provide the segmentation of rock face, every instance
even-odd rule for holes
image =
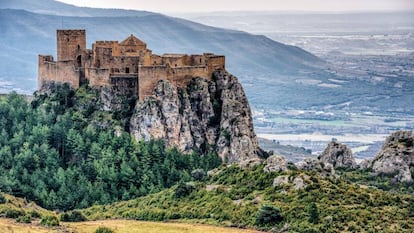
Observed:
[[[380,152],[376,156],[373,160],[370,167],[374,171],[379,174],[384,174],[395,175],[395,177],[398,181],[412,183],[414,180],[414,137],[411,131],[398,131],[391,134],[386,140]]]
[[[332,164],[335,168],[354,168],[357,166],[354,158],[352,154],[352,152],[346,145],[332,141],[332,142],[329,143],[327,147],[323,152],[323,153],[317,158],[323,162]]]
[[[275,155],[273,155],[269,157],[266,160],[265,164],[266,164],[263,170],[265,171],[263,172],[279,172],[288,170],[286,160],[283,156]]]
[[[166,81],[159,81],[154,91],[154,95],[136,104],[133,115],[130,121],[130,131],[137,140],[147,140],[160,138],[165,140],[169,146],[177,146],[181,151],[188,152],[194,150],[204,153],[215,150],[226,163],[240,163],[247,160],[256,159],[263,153],[258,145],[258,141],[254,132],[250,108],[243,89],[237,78],[224,71],[216,71],[213,75],[212,82],[202,78],[193,78],[186,88],[177,88]]]

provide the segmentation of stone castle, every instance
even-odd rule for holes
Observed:
[[[173,54],[154,55],[147,47],[146,43],[131,35],[122,42],[114,41],[97,41],[92,44],[92,49],[86,49],[86,30],[57,30],[57,61],[50,55],[39,55],[38,74],[38,84],[40,90],[47,82],[68,83],[76,90],[81,85],[86,83],[93,87],[112,87],[118,89],[128,89],[131,94],[142,100],[147,96],[151,95],[154,88],[159,80],[167,80],[174,85],[178,87],[185,87],[193,77],[201,77],[211,80],[213,71],[225,69],[225,56],[206,53],[199,55]]]

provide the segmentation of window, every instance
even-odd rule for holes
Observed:
[[[129,73],[130,71],[129,72],[129,67],[126,67],[125,69],[125,73]]]
[[[77,67],[81,67],[82,65],[82,59],[80,54],[77,58]]]

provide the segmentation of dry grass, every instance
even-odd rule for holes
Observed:
[[[31,224],[23,224],[17,223],[12,219],[6,219],[0,218],[0,233],[62,233],[66,228],[69,232],[86,233],[93,233],[98,228],[102,226],[107,227],[115,231],[115,233],[152,233],[156,232],[171,233],[245,233],[260,233],[257,231],[244,229],[228,228],[197,224],[183,223],[172,223],[152,222],[148,222],[128,220],[115,220],[95,221],[75,223],[61,223],[61,227],[57,228],[49,228],[38,226],[35,223]]]
[[[57,229],[49,228],[42,227],[35,224],[24,224],[16,223],[14,219],[8,219],[0,218],[0,232],[3,233],[58,233],[62,232]]]
[[[151,222],[136,221],[130,220],[106,220],[104,221],[98,221],[78,223],[68,224],[69,228],[75,230],[79,233],[91,233],[99,227],[104,226],[109,228],[113,230],[117,233],[151,233],[155,232],[172,233],[234,233],[238,232],[247,233],[255,233],[259,231],[230,228],[226,228],[206,225],[197,224],[181,223],[173,223]]]

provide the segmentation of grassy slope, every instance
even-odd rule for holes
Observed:
[[[410,195],[394,194],[365,186],[354,184],[342,179],[333,179],[323,178],[313,173],[292,170],[284,173],[263,173],[260,166],[253,170],[242,170],[236,167],[226,169],[206,182],[197,183],[195,189],[186,197],[178,198],[174,196],[174,188],[133,200],[106,206],[95,206],[83,211],[85,215],[92,219],[121,218],[164,221],[165,220],[176,219],[201,223],[253,227],[258,209],[264,204],[269,204],[280,208],[284,217],[284,221],[275,226],[280,228],[285,224],[290,225],[291,232],[303,232],[311,230],[318,232],[373,232],[410,232],[410,229],[414,229],[414,197]],[[295,177],[301,177],[305,180],[306,188],[295,190],[293,183],[276,187],[272,187],[273,179],[281,175],[287,175],[292,182]],[[316,204],[319,211],[319,221],[315,224],[309,222],[308,206],[312,202]]]

